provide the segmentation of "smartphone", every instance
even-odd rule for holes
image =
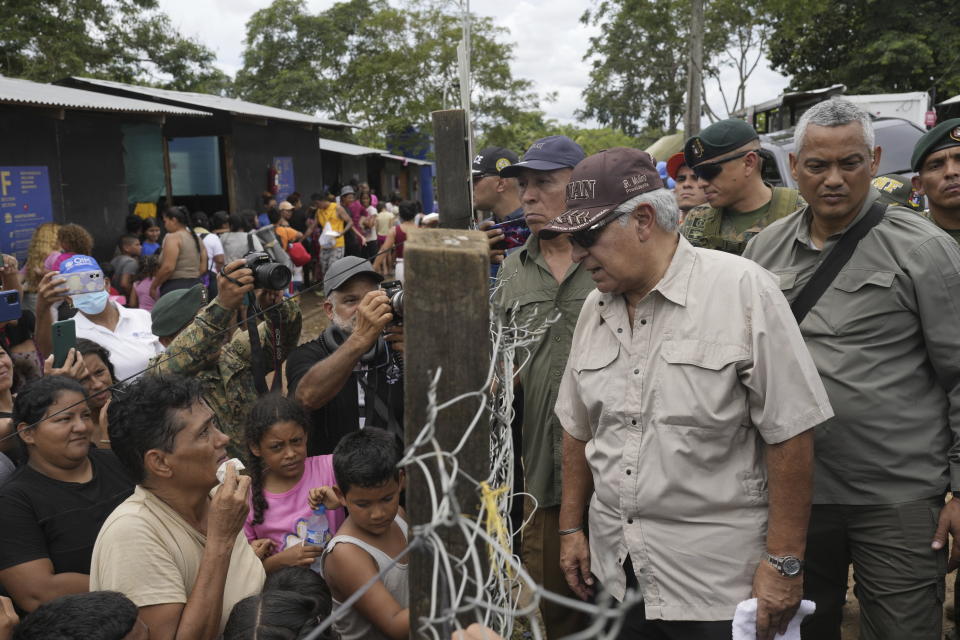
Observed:
[[[104,290],[104,280],[102,271],[98,270],[92,270],[68,274],[59,274],[58,277],[62,279],[68,288],[64,295],[74,295],[86,293],[94,293]]]
[[[65,363],[70,349],[76,347],[76,340],[75,323],[73,319],[71,319],[54,322],[52,326],[52,337],[54,357],[53,368],[61,368]]]
[[[18,320],[21,316],[21,308],[18,290],[7,290],[5,291],[0,291],[0,322]]]
[[[502,229],[504,234],[503,239],[497,243],[495,248],[500,249],[510,249],[523,246],[531,233],[524,217],[519,217],[488,227],[488,229]]]

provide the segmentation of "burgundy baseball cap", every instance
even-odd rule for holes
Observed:
[[[622,203],[643,193],[664,187],[652,157],[644,151],[628,148],[619,147],[598,152],[586,158],[575,167],[566,188],[566,200],[567,210],[540,230],[540,237],[548,239],[562,233],[570,233],[586,229],[601,221],[609,215]]]

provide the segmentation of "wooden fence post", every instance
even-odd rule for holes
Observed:
[[[471,177],[472,159],[468,157],[467,133],[464,110],[459,109],[436,111],[432,113],[437,176],[438,201],[441,227],[449,229],[468,229],[473,221],[472,200],[472,182]]]
[[[424,230],[410,233],[404,247],[405,280],[404,307],[405,355],[405,438],[407,446],[414,441],[428,419],[428,386],[439,368],[442,372],[436,394],[440,403],[462,394],[483,389],[490,363],[489,312],[489,267],[486,237],[482,232],[450,229]],[[421,548],[408,556],[409,568],[411,638],[417,637],[418,619],[429,611],[433,573],[433,554],[430,548]],[[473,397],[441,411],[436,420],[436,437],[445,452],[453,450],[481,405],[481,398]],[[489,472],[490,440],[488,419],[483,415],[458,458],[461,470],[475,479],[484,479]],[[430,522],[432,513],[430,490],[419,468],[411,466],[408,470],[406,508],[412,527]],[[480,502],[476,487],[461,480],[456,487],[458,513],[477,518]],[[469,545],[458,527],[442,527],[438,532],[452,558],[463,557]],[[441,590],[438,611],[450,606]],[[433,472],[437,502],[441,499],[438,476]],[[441,637],[449,638],[451,629],[441,630]],[[470,622],[466,615],[460,622]]]

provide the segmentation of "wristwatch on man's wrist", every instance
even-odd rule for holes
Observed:
[[[790,578],[799,576],[802,571],[803,567],[803,561],[796,557],[791,555],[781,557],[772,555],[768,553],[766,555],[768,561],[782,576]]]

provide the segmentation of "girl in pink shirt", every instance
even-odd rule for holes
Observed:
[[[268,573],[286,566],[310,566],[322,553],[324,547],[302,544],[306,534],[306,521],[312,513],[310,502],[324,502],[322,494],[331,492],[322,490],[335,484],[332,455],[307,457],[306,415],[295,402],[278,394],[272,394],[259,399],[251,411],[245,430],[245,440],[249,453],[249,473],[251,477],[251,508],[244,526],[245,535],[264,562],[265,569]],[[326,511],[332,536],[345,519],[343,508]]]

